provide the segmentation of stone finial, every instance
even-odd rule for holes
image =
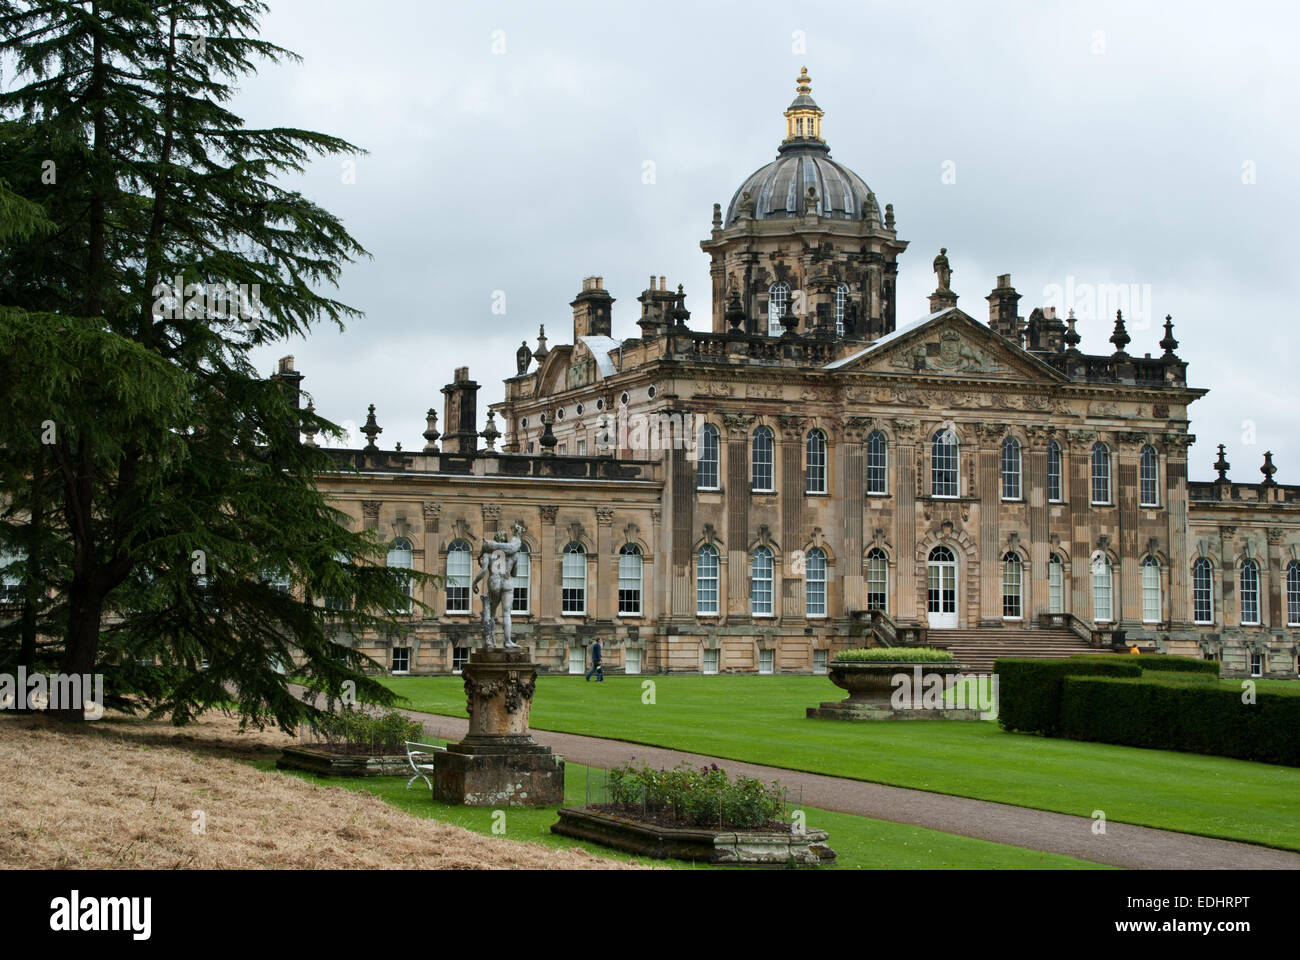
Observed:
[[[427,427],[423,435],[426,440],[426,444],[424,448],[425,453],[438,453],[437,441],[441,435],[437,428],[437,412],[431,407],[426,414]]]
[[[1264,487],[1275,487],[1277,485],[1273,478],[1277,470],[1272,461],[1272,455],[1271,451],[1266,451],[1264,455],[1264,462],[1259,471],[1264,475],[1264,479],[1260,484]]]
[[[720,203],[713,203],[712,228],[715,230],[721,229],[722,225],[722,215]]]
[[[547,344],[547,340],[544,330],[544,325],[539,325],[538,346],[533,353],[533,357],[540,365],[545,358],[550,353]]]
[[[1110,341],[1116,348],[1113,357],[1117,359],[1128,359],[1128,354],[1124,351],[1131,339],[1126,330],[1121,311],[1117,309],[1115,325]]]
[[[1218,459],[1212,466],[1218,473],[1218,481],[1228,482],[1227,472],[1230,468],[1230,463],[1227,462],[1225,456],[1225,444],[1218,444]]]
[[[544,456],[554,456],[558,440],[554,435],[552,422],[549,417],[544,420],[544,430],[539,442]]]
[[[310,400],[305,411],[307,415],[302,430],[305,437],[304,445],[308,447],[318,447],[315,439],[319,431],[319,427],[315,417],[315,409],[313,404]]]
[[[521,375],[525,374],[532,360],[532,354],[527,345],[527,341],[523,340],[520,347],[516,350],[517,375]]]
[[[495,442],[501,435],[494,420],[495,412],[490,410],[488,416],[486,427],[479,435],[485,440],[486,446],[486,450],[491,452],[495,450]]]
[[[1076,327],[1076,320],[1074,309],[1070,307],[1067,319],[1068,328],[1063,339],[1067,346],[1067,352],[1074,354],[1078,353],[1078,345],[1081,341],[1081,337],[1078,333]]]
[[[685,308],[684,301],[685,297],[683,284],[679,283],[674,308],[672,312],[675,327],[685,328],[690,317],[690,312]]]
[[[1163,359],[1176,359],[1174,352],[1179,345],[1179,341],[1176,340],[1173,335],[1173,324],[1171,315],[1167,315],[1164,324],[1165,335],[1159,343],[1159,346],[1164,350]]]
[[[733,277],[731,283],[724,317],[732,331],[740,332],[746,319],[744,307],[740,297],[738,288]]]
[[[884,224],[887,230],[895,230],[895,217],[893,203],[888,203],[885,208],[885,215]]]
[[[382,428],[377,425],[375,414],[375,404],[370,404],[368,408],[368,414],[364,425],[361,430],[361,433],[366,436],[368,441],[367,445],[363,448],[365,452],[377,452],[379,449],[375,441],[376,437],[383,432]]]

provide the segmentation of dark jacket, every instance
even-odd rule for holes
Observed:
[[[592,661],[593,665],[602,662],[602,648],[600,642],[596,641],[592,645],[591,649],[592,653]]]

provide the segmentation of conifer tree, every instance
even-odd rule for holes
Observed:
[[[17,145],[0,157],[0,176],[13,194],[0,193],[0,226],[13,234],[0,250],[0,356],[13,358],[0,371],[0,401],[15,412],[0,422],[0,482],[11,509],[0,532],[14,546],[23,518],[44,517],[39,564],[25,559],[23,574],[54,600],[39,609],[46,628],[60,631],[58,668],[67,673],[103,672],[116,694],[142,696],[180,722],[233,698],[244,719],[291,728],[310,711],[290,693],[287,668],[328,692],[386,703],[388,692],[364,674],[373,664],[342,638],[401,628],[392,611],[405,608],[413,575],[384,568],[384,547],[368,532],[352,530],[316,487],[316,476],[337,466],[325,451],[299,443],[304,425],[336,436],[339,428],[302,410],[294,385],[263,377],[250,363],[250,349],[360,315],[327,295],[345,265],[368,254],[337,218],[283,183],[315,160],[360,152],[343,139],[294,128],[249,128],[229,107],[235,83],[261,65],[292,61],[295,55],[256,36],[265,5],[257,0],[0,0],[0,58],[17,68],[13,83],[0,90],[0,141]],[[40,426],[53,423],[52,443]]]

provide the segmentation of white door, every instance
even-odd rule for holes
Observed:
[[[956,581],[957,566],[955,557],[950,549],[944,546],[937,546],[929,555],[927,595],[928,611],[928,621],[930,629],[954,629],[958,627],[957,612]]]

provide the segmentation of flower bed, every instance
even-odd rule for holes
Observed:
[[[698,768],[685,763],[671,770],[653,768],[643,762],[637,766],[627,763],[610,771],[601,798],[583,808],[562,808],[551,831],[651,857],[683,859],[723,864],[814,865],[832,862],[836,854],[826,845],[827,833],[819,830],[806,830],[783,819],[786,798],[778,786],[738,774],[734,779],[715,764]]]
[[[357,709],[346,709],[326,714],[307,726],[302,745],[285,748],[277,762],[277,768],[305,770],[325,776],[355,777],[399,775],[410,770],[404,742],[423,740],[423,724],[408,719],[398,711],[372,713]]]
[[[955,658],[950,651],[927,647],[876,647],[872,648],[858,648],[841,651],[835,655],[834,662],[919,662],[923,663],[934,662],[952,662]]]

